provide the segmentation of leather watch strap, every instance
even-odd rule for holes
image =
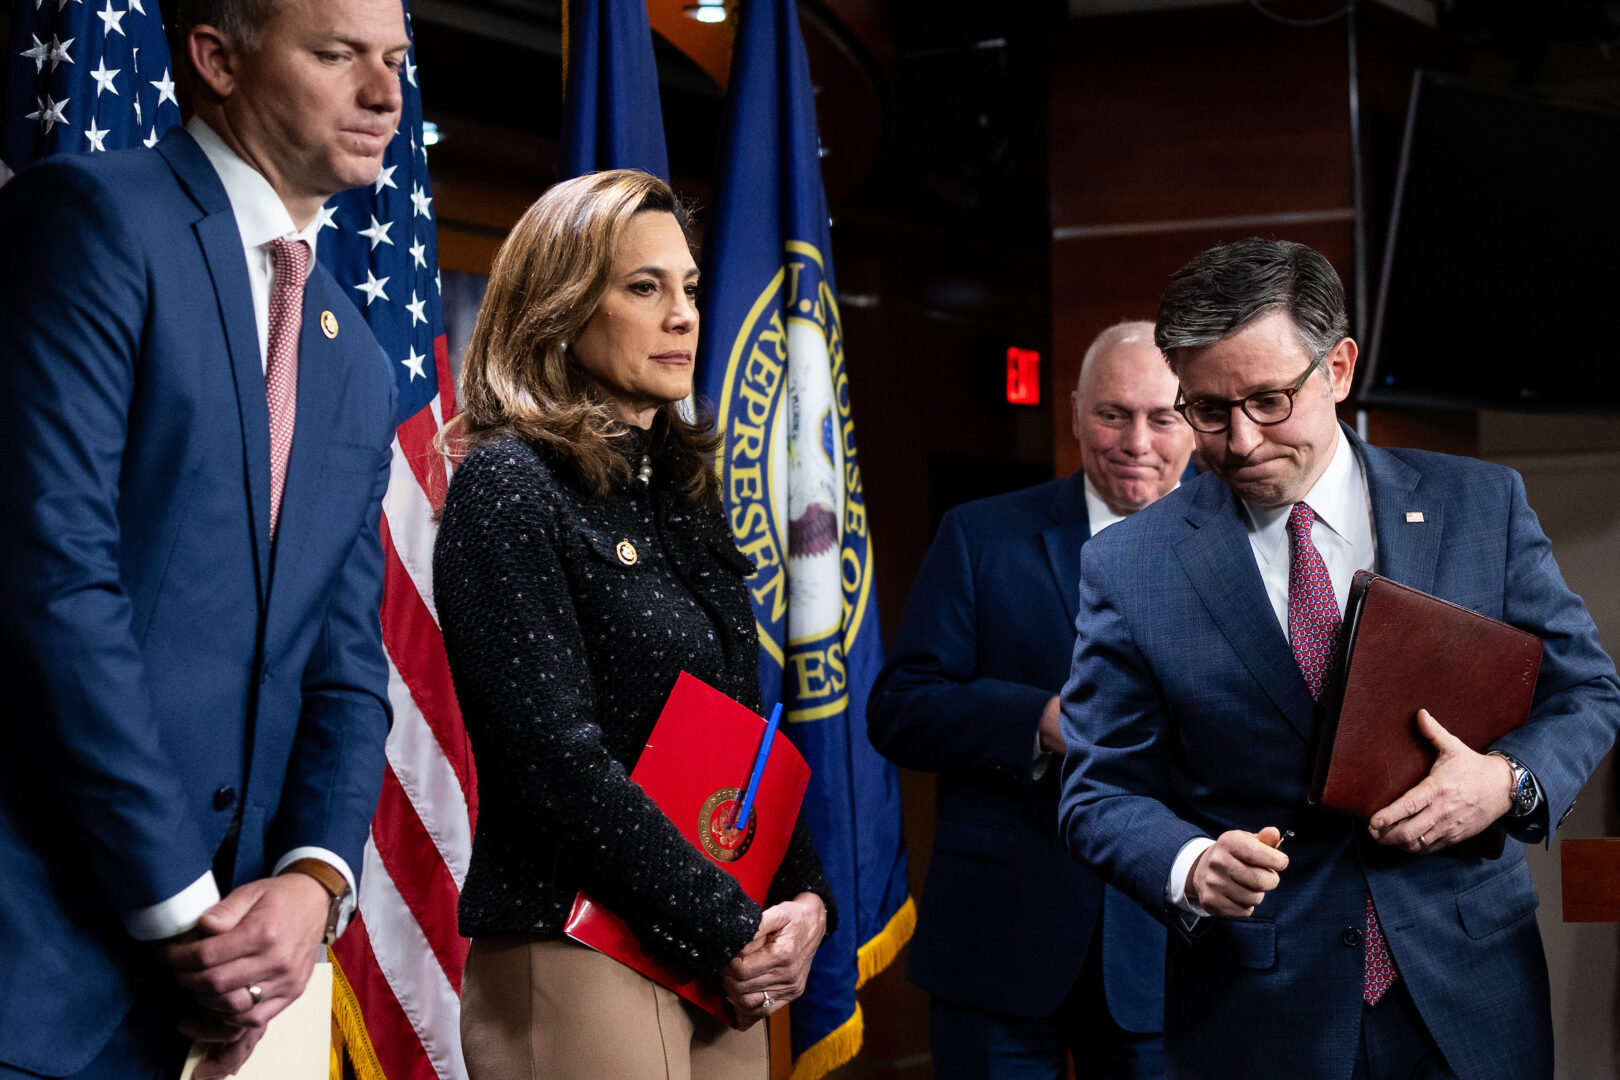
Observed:
[[[301,873],[316,880],[329,893],[329,906],[323,941],[327,945],[331,945],[336,939],[342,904],[349,891],[347,880],[338,869],[320,859],[310,858],[301,858],[290,863],[282,870],[283,874],[293,872]]]

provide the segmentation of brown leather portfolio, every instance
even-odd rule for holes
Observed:
[[[1310,800],[1367,819],[1415,785],[1427,774],[1438,754],[1417,729],[1416,713],[1425,708],[1449,731],[1478,752],[1527,720],[1544,649],[1541,640],[1530,633],[1366,571],[1359,571],[1353,580],[1330,683],[1322,697],[1320,739]]]

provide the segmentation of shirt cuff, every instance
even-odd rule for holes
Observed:
[[[273,875],[278,875],[288,866],[299,859],[308,858],[316,859],[331,866],[340,872],[348,885],[348,890],[340,904],[335,936],[341,936],[356,911],[358,893],[356,880],[346,860],[329,850],[318,846],[303,846],[291,850],[280,858],[273,869]]]
[[[189,931],[195,927],[203,914],[221,899],[213,873],[207,872],[181,892],[157,904],[126,912],[123,918],[126,928],[133,938],[140,941],[153,941],[166,939]]]
[[[1170,905],[1182,911],[1199,918],[1208,917],[1209,913],[1189,898],[1186,892],[1186,880],[1197,858],[1210,847],[1214,846],[1215,841],[1207,837],[1195,837],[1184,844],[1174,860],[1165,889],[1165,898]]]
[[[1054,755],[1045,749],[1041,741],[1039,729],[1038,728],[1034,738],[1033,761],[1031,775],[1032,782],[1039,782],[1045,775]]]

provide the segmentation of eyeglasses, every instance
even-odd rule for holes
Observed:
[[[1257,392],[1239,400],[1227,400],[1211,398],[1184,402],[1179,389],[1174,407],[1196,432],[1217,433],[1224,431],[1229,427],[1231,410],[1240,406],[1245,415],[1257,425],[1266,426],[1280,424],[1290,418],[1294,405],[1294,398],[1314,371],[1321,365],[1323,357],[1317,356],[1310,364],[1294,386]]]

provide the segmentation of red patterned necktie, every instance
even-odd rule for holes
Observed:
[[[279,238],[271,242],[272,282],[269,306],[266,377],[270,440],[271,490],[270,520],[272,539],[277,531],[295,422],[298,366],[298,344],[301,325],[304,288],[310,257],[309,247],[304,241]]]
[[[1315,513],[1304,502],[1293,505],[1286,526],[1290,543],[1288,615],[1289,634],[1296,660],[1313,699],[1321,697],[1342,621],[1326,564],[1310,537]],[[1366,897],[1364,980],[1363,995],[1367,1005],[1375,1005],[1397,978],[1370,892]]]

